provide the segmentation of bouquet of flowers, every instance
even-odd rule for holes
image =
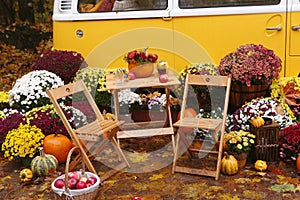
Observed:
[[[272,80],[278,78],[281,70],[281,59],[277,56],[276,56],[272,50],[267,49],[261,45],[251,44],[247,44],[241,46],[231,53],[227,55],[221,59],[220,64],[218,68],[221,75],[231,75],[232,81],[242,85],[246,85],[248,86],[260,84],[271,84]]]
[[[124,59],[127,63],[135,64],[139,65],[147,63],[155,63],[157,61],[158,57],[158,55],[156,54],[152,54],[147,52],[148,48],[148,47],[143,50],[135,50],[128,52]]]
[[[243,131],[244,130],[241,130],[237,131],[232,131],[224,135],[224,144],[227,145],[229,152],[233,153],[234,154],[241,154],[241,153],[250,151],[255,142],[254,139],[255,139],[255,135],[249,132]]]
[[[44,70],[36,70],[38,71],[33,71],[23,76],[17,80],[13,87],[9,92],[10,95],[9,99],[9,103],[11,107],[19,110],[24,113],[30,110],[35,107],[39,107],[48,104],[50,104],[50,100],[46,92],[47,89],[52,89],[64,85],[64,82],[58,76],[51,72]]]
[[[250,127],[248,121],[253,119],[256,116],[269,117],[280,125],[280,130],[291,125],[294,123],[295,119],[293,112],[290,109],[288,105],[280,102],[276,99],[268,97],[265,98],[261,98],[253,99],[252,101],[245,104],[240,108],[236,110],[233,114],[227,116],[226,121],[226,127],[231,131],[238,130],[242,130],[249,131]]]
[[[9,131],[3,144],[2,145],[2,151],[4,151],[4,157],[9,158],[7,159],[12,160],[18,158],[23,158],[27,157],[32,158],[39,152],[39,149],[42,145],[43,140],[45,136],[40,129],[35,126],[32,126],[28,124],[24,124],[23,126],[22,122],[17,129],[12,129],[14,130]]]
[[[298,121],[298,123],[285,128],[282,130],[279,136],[279,156],[285,161],[296,161],[297,157],[300,152],[300,124]]]

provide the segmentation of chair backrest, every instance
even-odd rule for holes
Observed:
[[[223,104],[224,106],[222,110],[223,110],[223,116],[226,116],[228,108],[230,90],[231,80],[231,78],[227,76],[204,75],[189,74],[187,74],[184,89],[184,91],[182,103],[182,110],[180,118],[182,119],[184,116],[184,112],[186,107],[190,92],[193,86],[207,86],[208,90],[211,87],[222,89],[218,91],[220,91],[223,93],[219,94],[214,93],[210,95],[218,95],[217,98],[219,98],[221,94],[225,95],[224,98]]]
[[[84,102],[86,102],[89,110],[91,110],[91,115],[95,115],[91,122],[90,120],[88,123],[89,124],[93,123],[95,121],[99,122],[100,121],[104,120],[104,119],[96,104],[94,100],[83,81],[82,80],[78,80],[78,81],[62,86],[61,87],[49,90],[46,91],[58,114],[62,120],[62,121],[68,132],[71,136],[72,137],[71,133],[72,134],[76,128],[72,127],[67,118],[60,104],[61,99],[71,97],[72,99],[72,106],[75,106],[75,102],[73,102],[77,98],[83,98]],[[79,110],[83,112],[86,110]]]

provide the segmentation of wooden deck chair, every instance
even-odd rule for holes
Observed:
[[[223,151],[223,139],[225,130],[227,110],[228,110],[229,95],[231,82],[231,78],[226,76],[193,75],[187,73],[184,90],[180,120],[173,124],[173,126],[177,132],[175,155],[173,164],[172,173],[178,172],[215,177],[216,180],[219,180],[222,155]],[[221,104],[223,115],[223,119],[203,118],[188,118],[184,117],[185,109],[189,107],[188,102],[191,98],[191,94],[193,94],[194,88],[200,86],[206,86],[212,90],[212,88],[216,89],[218,93],[210,93],[211,100],[216,97]],[[190,158],[196,153],[198,156],[197,160],[206,159],[213,162],[213,169],[210,167],[204,166],[204,162],[196,165],[187,165],[187,161],[181,166],[178,164],[180,156],[187,152]],[[193,144],[190,140],[195,141],[194,133],[190,133],[191,139],[189,140],[186,132],[186,128],[190,128],[192,130],[206,130],[207,135],[199,142],[198,146]],[[184,149],[180,151],[182,144]],[[185,160],[192,161],[189,158]],[[219,101],[221,97],[223,101]]]
[[[74,158],[70,165],[70,170],[72,170],[83,158],[86,165],[91,172],[97,174],[91,162],[91,160],[97,157],[97,155],[104,151],[108,144],[112,144],[113,148],[117,154],[118,160],[122,162],[116,166],[112,167],[101,177],[101,182],[108,178],[121,169],[129,165],[122,151],[116,142],[115,135],[119,128],[124,122],[122,121],[105,120],[98,108],[86,86],[82,80],[78,80],[78,81],[53,89],[46,91],[57,112],[68,132],[75,144],[81,150],[83,157],[78,156]],[[86,114],[88,121],[87,123],[81,126],[75,127],[70,124],[64,111],[61,99],[71,98],[71,106],[80,109],[75,102],[86,102],[84,109],[78,111]],[[88,110],[90,113],[84,113]],[[81,145],[83,141],[84,145]]]

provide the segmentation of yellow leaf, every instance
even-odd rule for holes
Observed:
[[[162,174],[154,174],[150,177],[148,178],[151,180],[156,180],[161,179],[165,176]]]
[[[132,154],[130,158],[130,160],[134,163],[140,162],[144,162],[148,160],[149,154],[145,153],[138,153],[136,152]]]
[[[1,177],[1,182],[4,182],[12,178],[10,177],[12,176],[6,176],[2,178]]]

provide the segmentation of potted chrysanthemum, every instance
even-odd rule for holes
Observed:
[[[218,68],[221,75],[230,75],[232,79],[232,83],[230,99],[230,110],[234,111],[246,102],[261,96],[266,96],[268,89],[269,85],[271,84],[272,80],[278,78],[282,67],[281,60],[278,56],[275,55],[274,51],[266,48],[260,44],[246,44],[239,47],[234,51],[228,54],[224,57],[221,60]]]

